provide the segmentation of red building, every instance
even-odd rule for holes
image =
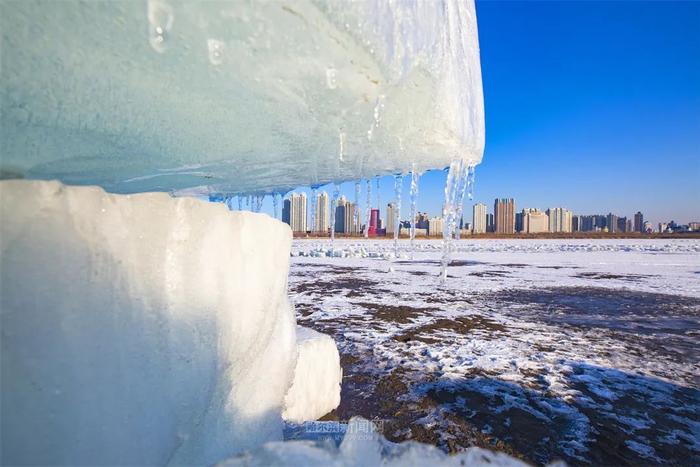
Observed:
[[[379,209],[371,209],[370,223],[368,232],[368,236],[375,236],[377,235],[377,231],[379,224]]]

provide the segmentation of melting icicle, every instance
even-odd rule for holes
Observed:
[[[240,193],[237,197],[238,205],[238,210],[241,211],[243,210],[243,198],[241,194]]]
[[[469,200],[472,200],[473,198],[475,179],[475,165],[471,162],[468,169],[467,192],[467,193]]]
[[[335,231],[336,215],[337,205],[340,194],[340,186],[335,182],[331,203],[331,207],[330,212],[331,212],[330,227],[331,232],[330,237],[330,256],[333,256],[334,246]]]
[[[467,163],[461,159],[456,159],[451,164],[447,176],[445,186],[445,199],[443,207],[443,250],[441,264],[441,271],[440,275],[442,284],[446,283],[447,275],[447,268],[449,264],[452,247],[452,242],[455,230],[457,219],[457,207],[463,201],[460,197],[460,187],[463,183],[462,180],[466,175],[467,171],[463,169]]]
[[[339,161],[343,162],[344,158],[344,150],[346,134],[344,132],[340,131],[339,132]]]
[[[247,195],[246,198],[246,209],[249,210],[250,210],[251,204],[251,195]]]
[[[147,7],[149,42],[151,46],[156,52],[161,53],[165,52],[167,45],[167,40],[174,21],[174,16],[172,7],[163,0],[148,0]]]
[[[361,185],[359,180],[355,182],[355,195],[354,202],[355,206],[354,215],[354,222],[358,230],[361,223],[360,201],[360,197]]]
[[[469,179],[468,174],[469,174],[468,170],[471,165],[463,162],[460,169],[457,188],[457,197],[455,213],[455,221],[456,225],[454,238],[458,241],[461,237],[462,220],[464,195],[467,189]]]
[[[377,204],[376,202],[377,209],[381,209],[381,205],[380,188],[380,179],[378,176],[376,179],[376,186],[377,200]]]
[[[410,238],[410,249],[411,259],[414,259],[414,242],[416,233],[417,207],[417,200],[419,189],[419,184],[420,174],[417,172],[415,163],[412,164],[411,183],[410,193],[411,211]]]
[[[317,215],[317,211],[316,213],[318,195],[316,186],[312,186],[311,199],[310,198],[311,208],[311,232],[314,233],[317,231],[316,225],[317,225],[316,217]]]
[[[369,229],[371,217],[371,189],[372,191],[371,183],[371,179],[368,178],[366,181],[367,194],[366,207],[366,217],[365,215],[366,222],[364,234],[364,238],[369,238]]]
[[[264,194],[258,194],[260,195],[255,195],[254,200],[254,204],[253,208],[254,212],[258,213],[261,211],[264,199],[266,195]]]
[[[395,257],[398,258],[398,240],[400,228],[400,223],[401,200],[402,194],[403,176],[404,175],[400,174],[395,176],[395,203],[393,215],[394,235],[394,249]]]

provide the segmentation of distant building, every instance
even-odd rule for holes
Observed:
[[[494,219],[494,215],[490,213],[486,215],[486,231],[489,232],[495,232]]]
[[[386,213],[386,226],[385,230],[387,235],[393,235],[397,228],[396,224],[396,220],[395,218],[397,213],[396,204],[393,202],[387,204]]]
[[[372,210],[371,208],[370,219],[370,223],[369,227],[368,236],[376,236],[377,234],[377,230],[379,226],[379,209],[377,209],[373,208]]]
[[[523,213],[518,211],[515,215],[515,231],[518,232],[523,232]]]
[[[344,195],[341,195],[338,200],[336,208],[335,217],[335,233],[345,233],[346,227],[345,218],[346,220],[346,207],[347,201]]]
[[[618,216],[615,215],[611,213],[610,212],[607,216],[606,223],[607,231],[610,233],[614,233],[618,231]]]
[[[618,217],[617,228],[616,232],[622,233],[627,232],[627,218],[625,217]]]
[[[316,216],[314,230],[316,232],[323,233],[327,233],[329,228],[329,197],[326,191],[317,194],[316,205]]]
[[[291,227],[293,232],[307,232],[307,198],[305,193],[292,193],[291,198],[291,209],[290,213]]]
[[[429,236],[439,236],[443,234],[443,225],[444,225],[442,217],[434,217],[430,219],[429,218],[428,233]]]
[[[534,208],[522,210],[524,232],[529,233],[544,233],[549,231],[549,217],[546,213]]]
[[[572,232],[572,212],[564,208],[551,208],[546,211],[546,213],[549,219],[549,232],[557,233],[564,232]]]
[[[283,203],[282,214],[282,222],[286,223],[291,226],[291,201],[288,199],[284,199]]]
[[[648,234],[652,234],[653,232],[653,225],[651,222],[645,221],[643,227],[643,232]]]
[[[582,216],[578,215],[573,215],[572,218],[572,232],[577,232],[581,231],[581,224]]]
[[[515,204],[513,199],[501,198],[503,199],[496,199],[494,203],[495,232],[501,234],[511,234],[515,233]]]
[[[659,223],[658,226],[658,231],[659,233],[663,233],[666,232],[668,227],[666,223]]]
[[[418,212],[416,220],[416,228],[419,229],[426,229],[427,232],[429,220],[427,213],[423,212]]]
[[[487,208],[485,204],[481,203],[478,203],[473,206],[473,234],[479,234],[487,232]]]
[[[356,211],[358,208],[355,203],[345,202],[345,215],[344,226],[345,228],[344,233],[348,235],[359,235],[361,229],[358,220],[358,216],[356,215]]]
[[[632,219],[626,219],[626,225],[625,232],[633,232],[633,223]]]
[[[641,212],[637,212],[634,216],[634,231],[637,232],[645,232],[644,223],[644,218],[642,213]]]
[[[697,231],[700,230],[700,222],[695,222],[695,221],[693,222],[689,222],[688,226],[689,230],[693,231]]]

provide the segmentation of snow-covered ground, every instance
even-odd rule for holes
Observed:
[[[392,241],[336,240],[334,257],[327,256],[328,241],[298,240],[293,243],[289,290],[300,324],[333,335],[339,347],[344,374],[340,407],[327,418],[343,420],[355,414],[379,421],[384,435],[394,441],[416,439],[455,453],[473,445],[501,450],[537,463],[561,459],[574,463],[636,464],[665,462],[700,463],[700,240],[467,240],[458,241],[445,287],[438,282],[441,241],[417,241],[412,260],[408,241],[400,241],[397,259]]]

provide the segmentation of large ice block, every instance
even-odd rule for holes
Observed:
[[[210,465],[236,452],[281,438],[284,397],[292,383],[296,361],[295,320],[286,294],[291,234],[288,226],[265,215],[246,212],[229,212],[224,205],[156,193],[113,196],[96,187],[66,187],[57,182],[1,181],[0,186],[0,229],[1,429],[1,465]]]
[[[311,185],[411,170],[413,162],[418,170],[446,167],[456,156],[479,163],[484,145],[483,103],[475,7],[470,0],[402,1],[367,0],[358,2],[339,0],[250,1],[238,0],[197,2],[176,0],[78,2],[73,0],[11,0],[0,2],[0,21],[2,40],[0,95],[2,102],[2,147],[0,167],[5,177],[56,178],[71,184],[97,184],[109,191],[127,193],[158,191],[238,193],[282,191],[300,185]]]

